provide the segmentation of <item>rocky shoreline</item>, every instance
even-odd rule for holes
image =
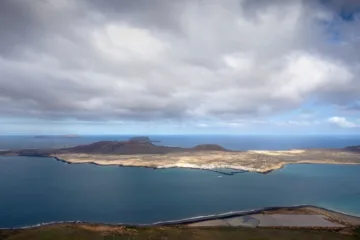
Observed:
[[[280,213],[285,213],[289,215],[294,215],[303,214],[311,216],[315,214],[319,214],[323,215],[332,221],[343,225],[340,227],[334,227],[337,228],[356,227],[360,226],[360,216],[351,215],[346,213],[339,212],[325,208],[317,206],[311,205],[297,205],[295,206],[289,206],[267,207],[258,209],[242,211],[237,211],[211,215],[188,218],[176,220],[163,221],[147,224],[131,224],[117,223],[117,224],[93,222],[81,221],[61,221],[57,222],[41,223],[22,227],[6,228],[0,228],[2,230],[9,230],[26,229],[37,228],[45,226],[53,225],[66,224],[83,224],[94,225],[113,226],[136,227],[145,227],[168,226],[190,226],[193,224],[210,221],[217,220],[224,220],[233,218],[237,217],[241,217],[258,214],[269,215]]]

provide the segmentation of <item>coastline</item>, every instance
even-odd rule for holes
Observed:
[[[260,214],[266,211],[281,211],[285,209],[290,209],[295,210],[305,208],[312,208],[318,211],[323,211],[322,215],[327,215],[327,214],[340,216],[340,218],[352,218],[359,223],[355,226],[360,226],[360,216],[355,214],[342,212],[318,206],[310,205],[295,205],[297,206],[283,207],[268,207],[259,209],[244,211],[237,211],[211,215],[203,216],[198,216],[184,219],[165,221],[157,222],[149,224],[126,224],[118,223],[114,224],[87,222],[79,221],[59,222],[55,222],[32,225],[33,226],[27,226],[20,228],[3,228],[6,229],[15,229],[30,228],[55,224],[100,224],[112,226],[129,226],[142,227],[161,226],[184,225],[206,221],[223,219],[244,216],[251,214]],[[222,174],[227,174],[217,170],[217,169],[182,166],[162,166],[158,167],[153,165],[152,166],[130,165],[108,164],[100,164],[96,162],[89,161],[83,162],[74,162],[65,160],[55,156],[51,156],[50,158],[52,158],[63,163],[70,164],[78,164],[85,163],[98,165],[103,166],[137,167],[146,168],[158,169],[177,168],[184,168],[199,169],[203,170],[212,171]],[[317,161],[311,161],[303,160],[296,162],[282,163],[279,169],[289,164],[341,164],[346,165],[359,164],[357,163],[342,163],[330,161],[329,162]],[[237,173],[229,172],[231,173],[227,175],[232,175]],[[239,170],[233,168],[227,168],[229,169]],[[48,157],[50,156],[41,156],[44,157]],[[266,173],[274,171],[272,170]]]
[[[96,161],[78,162],[74,162],[61,159],[57,157],[51,157],[53,156],[49,157],[55,160],[65,164],[90,164],[98,166],[112,166],[117,167],[142,168],[146,168],[155,170],[168,169],[187,169],[200,170],[209,171],[225,175],[229,175],[229,176],[242,173],[250,172],[252,171],[236,168],[227,168],[229,167],[221,168],[208,168],[181,166],[158,166],[160,167],[155,166],[151,166],[143,165],[145,166],[137,165],[132,165],[112,164],[103,164]],[[232,171],[227,172],[219,170],[220,169],[227,169]]]
[[[280,212],[284,210],[304,210],[304,208],[310,208],[324,215],[336,216],[336,219],[351,218],[358,223],[350,225],[351,226],[360,226],[360,215],[338,211],[334,209],[319,206],[311,205],[294,205],[296,206],[284,207],[283,206],[277,207],[267,207],[258,209],[242,211],[236,211],[217,214],[202,216],[197,216],[189,218],[174,220],[156,222],[148,224],[130,224],[116,223],[112,224],[95,222],[76,221],[57,222],[53,222],[37,224],[29,226],[22,227],[6,228],[0,228],[1,229],[22,229],[33,228],[51,225],[66,224],[97,224],[100,226],[121,226],[138,227],[171,226],[181,225],[186,226],[189,224],[197,223],[206,221],[219,220],[230,218],[240,217],[248,215],[257,214],[263,214],[270,211],[274,212],[278,211]],[[68,164],[81,164],[79,163],[72,163],[56,157],[51,157],[56,160]],[[146,168],[159,169],[153,166],[120,166],[123,167],[142,167]],[[297,163],[289,163],[292,164],[312,164],[305,161]],[[220,171],[214,171],[223,174],[227,174]],[[208,169],[203,169],[206,170],[212,171],[214,170]],[[88,164],[97,164],[89,162]],[[345,221],[339,220],[338,222],[343,222]],[[332,163],[335,164],[342,164],[340,163]],[[287,164],[283,164],[282,168],[283,167]],[[343,226],[350,226],[346,224]],[[106,164],[107,167],[110,164]]]
[[[181,168],[198,169],[216,171],[219,169],[230,169],[242,172],[254,172],[266,174],[282,168],[288,164],[360,164],[360,152],[353,147],[321,149],[312,148],[304,149],[272,150],[256,150],[236,151],[227,149],[219,145],[213,144],[201,144],[191,148],[159,146],[151,143],[148,137],[136,137],[131,138],[127,141],[100,141],[89,144],[57,149],[22,149],[10,151],[0,151],[0,155],[7,156],[52,157],[59,161],[70,163],[89,163],[99,165],[108,165],[138,167],[144,167],[157,169],[168,168]]]
[[[164,165],[150,164],[139,162],[137,163],[120,161],[98,160],[91,160],[93,159],[82,160],[64,159],[56,156],[49,156],[49,157],[61,162],[68,164],[92,164],[100,166],[108,166],[131,167],[139,167],[157,169],[165,169],[178,168],[193,169],[206,170],[216,172],[222,174],[229,175],[233,175],[239,173],[250,172],[254,172],[263,174],[267,174],[283,168],[287,165],[294,164],[322,164],[345,165],[360,165],[360,162],[337,162],[329,160],[303,160],[291,162],[282,162],[272,165],[268,167],[256,168],[238,165],[226,164],[219,165],[213,164],[207,165],[203,164],[199,164],[177,163]],[[229,174],[218,170],[220,169],[224,169],[235,170]]]
[[[146,224],[136,224],[114,223],[108,223],[94,222],[74,220],[75,221],[64,221],[41,223],[26,226],[18,227],[0,228],[0,230],[16,230],[27,229],[40,228],[45,226],[60,225],[65,224],[76,225],[80,224],[91,225],[98,225],[118,227],[120,226],[127,227],[150,227],[173,226],[187,226],[190,224],[198,223],[207,221],[228,219],[229,218],[240,217],[257,214],[261,214],[268,215],[273,212],[292,211],[302,211],[307,212],[308,215],[312,215],[316,213],[320,214],[320,213],[336,222],[342,223],[344,226],[339,228],[356,227],[360,226],[360,216],[350,214],[333,210],[326,208],[314,205],[309,205],[305,204],[303,205],[286,206],[282,206],[266,207],[257,209],[240,211],[235,211],[217,214],[208,215],[204,216],[197,216],[183,219],[163,221]],[[293,213],[289,215],[296,215],[299,213]]]

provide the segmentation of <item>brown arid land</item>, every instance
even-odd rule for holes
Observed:
[[[342,239],[347,240],[356,239],[360,239],[360,222],[359,218],[328,210],[311,206],[305,206],[303,207],[292,207],[264,209],[225,217],[215,217],[211,219],[196,220],[172,223],[166,223],[140,226],[120,225],[108,225],[104,224],[79,222],[57,223],[20,229],[0,229],[0,239],[14,240],[45,239],[52,239],[56,240],[65,239],[146,239],[246,239],[267,239],[271,240],[290,239],[335,239]]]
[[[220,169],[230,169],[263,173],[267,173],[281,168],[287,164],[360,164],[360,147],[356,146],[334,149],[297,149],[276,151],[266,150],[232,151],[215,144],[205,144],[196,146],[192,148],[175,147],[156,145],[144,136],[140,138],[132,138],[127,141],[102,141],[89,144],[72,147],[56,149],[28,149],[0,151],[0,155],[15,156],[25,156],[52,157],[58,160],[70,163],[91,163],[101,165],[111,165],[141,167],[162,168],[171,168],[175,167],[184,168],[209,169],[209,170]]]
[[[314,164],[360,164],[360,154],[355,152],[331,149],[327,150],[323,149],[321,150],[304,149],[300,150],[274,151],[245,151],[241,152],[225,151],[207,151],[175,152],[163,154],[110,154],[76,153],[57,153],[50,155],[69,163],[92,163],[100,165],[112,165],[163,168],[179,167],[184,168],[213,169],[218,169],[225,168],[263,173],[266,173],[281,168],[287,164],[299,164],[303,163]]]

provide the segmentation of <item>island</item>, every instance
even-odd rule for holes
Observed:
[[[204,144],[189,148],[170,146],[155,145],[148,137],[135,137],[125,141],[100,141],[85,145],[55,149],[25,149],[0,151],[0,155],[11,156],[22,156],[51,157],[67,163],[91,163],[101,165],[112,165],[157,168],[190,168],[216,170],[217,169],[230,169],[263,173],[267,173],[281,168],[287,164],[298,164],[302,163],[313,164],[360,164],[360,146],[354,146],[335,149],[310,149],[272,150],[261,150],[233,151],[215,144]]]
[[[32,137],[34,138],[76,138],[80,136],[76,134],[66,134],[64,135],[36,135]]]

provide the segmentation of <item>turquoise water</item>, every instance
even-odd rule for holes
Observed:
[[[216,214],[232,211],[246,210],[274,206],[285,206],[303,204],[319,205],[324,207],[353,214],[360,215],[360,165],[290,165],[280,170],[265,175],[254,173],[242,173],[231,176],[223,175],[208,171],[184,169],[167,169],[157,170],[141,168],[106,166],[98,166],[90,164],[65,164],[49,158],[5,157],[0,157],[0,227],[17,227],[57,221],[72,221],[77,220],[95,222],[114,223],[142,224]]]

